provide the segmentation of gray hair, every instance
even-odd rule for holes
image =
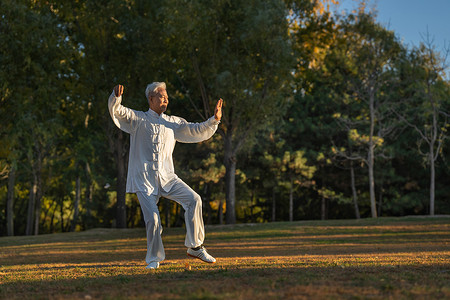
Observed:
[[[145,92],[145,94],[148,101],[150,95],[153,94],[155,94],[159,88],[167,89],[166,88],[166,84],[163,82],[154,82],[152,83],[147,85]]]

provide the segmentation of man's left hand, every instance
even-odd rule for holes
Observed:
[[[214,116],[217,121],[220,121],[222,116],[222,108],[223,100],[221,99],[219,99],[216,105],[215,109]]]

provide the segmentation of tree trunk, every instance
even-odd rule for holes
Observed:
[[[126,187],[127,165],[127,159],[126,154],[127,152],[125,148],[124,134],[120,131],[116,140],[116,149],[117,173],[117,198],[116,221],[116,228],[126,228]]]
[[[369,102],[370,110],[370,126],[369,141],[369,145],[368,162],[367,162],[369,174],[369,189],[370,193],[371,213],[373,218],[377,217],[376,205],[375,192],[374,167],[374,150],[375,146],[373,138],[374,136],[375,119],[374,96],[372,90],[369,98],[370,104]]]
[[[174,227],[177,227],[182,226],[183,223],[181,219],[180,209],[181,205],[176,204],[175,207],[175,215],[174,219],[175,219]]]
[[[16,173],[16,168],[13,163],[10,171],[8,175],[8,181],[7,202],[6,212],[7,218],[7,235],[10,236],[14,236],[14,192]]]
[[[170,220],[170,207],[171,203],[169,199],[165,198],[164,206],[165,212],[165,225],[168,229],[169,228],[171,227]]]
[[[289,221],[293,222],[293,210],[294,212],[293,203],[293,181],[292,178],[290,184],[289,201]]]
[[[85,195],[86,215],[86,222],[85,227],[87,225],[88,229],[90,227],[91,223],[92,216],[91,214],[91,210],[93,195],[93,190],[94,186],[92,182],[92,178],[90,166],[88,162],[86,162],[86,167],[85,165],[86,173],[86,188]]]
[[[276,220],[276,196],[275,187],[272,191],[272,222],[275,222]]]
[[[204,193],[203,202],[206,208],[207,214],[207,219],[206,224],[211,224],[212,220],[211,213],[210,196],[210,192],[209,183],[205,183],[204,188]]]
[[[252,188],[251,192],[250,203],[250,217],[251,223],[255,223],[255,221],[253,209],[254,207],[253,208],[254,200],[254,191]]]
[[[54,221],[55,215],[57,208],[57,201],[54,200],[55,207],[52,211],[52,213],[50,221],[50,232],[54,232]],[[52,202],[52,206],[53,208],[53,204]]]
[[[222,226],[224,222],[223,221],[223,204],[221,198],[219,201],[218,215],[219,221],[220,226],[221,224]]]
[[[235,185],[236,163],[236,159],[233,154],[232,149],[232,141],[231,136],[227,135],[224,140],[225,144],[224,154],[225,158],[225,164],[226,172],[225,176],[226,190],[226,224],[236,224],[235,199]]]
[[[377,216],[376,204],[375,193],[374,171],[373,152],[373,148],[369,154],[368,170],[369,168],[369,184],[370,194],[371,212],[372,218],[376,218]]]
[[[353,165],[353,161],[350,161],[351,180],[351,184],[353,201],[354,206],[355,214],[356,219],[360,219],[360,213],[358,205],[358,200],[356,188],[355,179],[354,169]]]
[[[321,220],[326,220],[326,198],[324,197],[322,197],[321,202]]]
[[[435,213],[435,168],[434,151],[433,144],[430,144],[430,152],[429,156],[430,162],[430,208],[430,214],[432,217]]]
[[[40,189],[40,187],[38,186],[36,198],[35,211],[34,221],[35,221],[34,231],[34,235],[38,235],[39,234],[40,224],[41,206],[41,198],[42,198],[39,191]]]
[[[380,189],[379,188],[379,193],[378,193],[379,198],[377,208],[378,211],[377,216],[380,217],[382,216],[382,212],[383,196],[383,192],[382,185]]]
[[[38,235],[39,233],[40,220],[41,210],[42,187],[42,158],[40,150],[40,148],[36,148],[38,149],[38,155],[36,167],[36,174],[37,186],[35,198],[35,214],[34,219],[35,217],[34,235]]]
[[[76,231],[75,230],[78,219],[79,210],[79,206],[81,190],[81,181],[79,175],[76,180],[75,203],[74,201],[74,214],[70,230],[72,232]]]
[[[61,232],[64,232],[65,231],[64,222],[64,201],[65,200],[61,199],[60,208],[60,220],[61,228]]]
[[[30,185],[29,198],[27,214],[27,221],[25,234],[30,236],[33,232],[34,215],[35,207],[35,199],[37,191],[37,178],[36,174],[33,173],[33,180]]]
[[[433,109],[431,135],[429,145],[430,151],[429,149],[430,171],[430,214],[432,217],[435,213],[435,155],[435,151],[434,147],[438,137],[438,124],[437,120],[438,112],[431,90],[431,82],[428,80],[427,89],[428,98]]]

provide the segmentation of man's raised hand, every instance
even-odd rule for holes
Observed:
[[[115,97],[120,97],[123,93],[123,89],[124,89],[122,85],[117,85],[114,87],[114,91]]]
[[[223,100],[221,99],[219,99],[216,105],[215,109],[214,116],[217,121],[220,121],[222,116],[222,108]]]

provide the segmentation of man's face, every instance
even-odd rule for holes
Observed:
[[[150,108],[157,113],[160,114],[166,111],[167,107],[169,103],[168,96],[166,90],[162,88],[159,88],[156,93],[150,96],[149,103]]]

